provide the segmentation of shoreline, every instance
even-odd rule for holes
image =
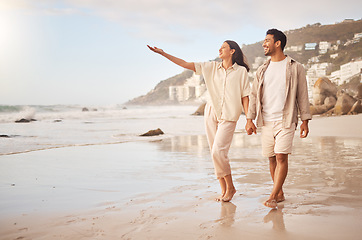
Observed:
[[[272,185],[269,174],[267,160],[261,156],[260,135],[235,134],[229,155],[235,184],[237,191],[231,203],[220,203],[213,200],[218,194],[219,187],[214,175],[205,135],[186,135],[160,139],[150,138],[145,141],[55,149],[19,154],[0,156],[0,189],[2,197],[0,201],[0,239],[226,239],[272,239],[358,239],[362,232],[358,224],[362,221],[361,161],[362,157],[360,127],[362,115],[326,118],[316,118],[310,122],[310,136],[301,140],[297,131],[294,141],[294,150],[290,160],[290,169],[285,185],[286,201],[275,211],[261,205],[269,193]],[[333,131],[329,130],[342,122],[348,125]],[[358,129],[347,133],[353,127]]]
[[[330,116],[313,116],[313,119],[309,123],[310,133],[308,137],[313,136],[333,136],[337,137],[358,138],[362,138],[362,128],[355,127],[355,122],[359,122],[362,123],[362,114],[357,115]],[[29,152],[49,150],[61,148],[77,147],[86,146],[93,146],[113,144],[120,144],[130,142],[138,142],[159,141],[164,139],[171,138],[178,135],[171,135],[165,134],[165,135],[142,138],[136,135],[132,137],[139,137],[127,140],[109,142],[91,143],[69,144],[36,149],[24,150],[14,152],[6,153],[0,153],[0,156],[29,153]],[[246,134],[243,124],[239,120],[234,134]],[[324,125],[334,125],[333,130],[332,131]],[[299,127],[301,123],[299,120],[298,127]],[[295,135],[298,135],[298,128]],[[342,121],[348,121],[346,123]]]

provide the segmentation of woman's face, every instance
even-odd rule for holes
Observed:
[[[235,50],[230,48],[229,44],[226,42],[224,42],[220,48],[219,51],[219,56],[222,60],[226,60],[227,59],[232,58],[232,54],[236,51]]]

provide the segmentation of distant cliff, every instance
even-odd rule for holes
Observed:
[[[289,46],[303,45],[306,43],[318,43],[322,41],[335,42],[340,39],[342,48],[341,46],[335,53],[341,52],[342,53],[337,59],[329,59],[327,60],[339,66],[350,61],[352,58],[362,57],[362,41],[357,44],[358,46],[354,45],[344,46],[343,45],[348,39],[352,39],[355,33],[362,33],[362,19],[357,21],[342,21],[344,22],[328,25],[322,25],[318,23],[310,25],[297,29],[285,31],[287,38],[287,43],[286,48]],[[250,64],[259,56],[263,56],[263,49],[261,46],[263,41],[262,41],[248,45],[243,45],[242,49]],[[315,51],[307,51],[293,52],[285,51],[285,53],[289,55],[301,63],[306,64],[311,57],[318,56],[318,47]],[[322,57],[321,61],[327,61]],[[329,57],[329,55],[325,55],[324,57]]]
[[[153,89],[145,95],[135,98],[127,102],[126,104],[143,105],[149,105],[170,104],[178,104],[178,102],[169,100],[169,86],[174,86],[183,85],[187,79],[191,77],[193,73],[194,72],[190,70],[186,70],[179,74],[162,81],[156,85],[154,89]]]

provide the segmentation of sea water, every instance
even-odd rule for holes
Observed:
[[[169,106],[130,106],[124,107],[123,105],[103,106],[87,107],[87,111],[83,111],[83,106],[78,105],[24,106],[6,106],[2,105],[0,108],[0,135],[4,135],[0,138],[0,155],[22,153],[31,151],[55,148],[75,146],[106,144],[113,144],[134,141],[147,141],[182,135],[196,135],[205,134],[204,128],[203,117],[191,115],[196,111],[198,106],[193,105]],[[159,128],[166,134],[155,137],[140,137],[144,132]],[[37,120],[26,123],[17,123],[14,122],[23,118]]]

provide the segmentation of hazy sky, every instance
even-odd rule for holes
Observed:
[[[358,0],[333,1],[327,0],[306,0],[302,1],[282,0],[277,1],[241,0],[114,0],[0,0],[0,104],[83,104],[96,105],[119,104],[140,95],[144,95],[160,81],[179,73],[184,70],[146,49],[146,44],[162,48],[169,53],[189,61],[206,61],[217,57],[219,48],[223,41],[229,39],[237,41],[240,45],[254,43],[264,39],[266,30],[273,27],[283,30],[293,29],[318,22],[325,24],[339,22],[347,18],[361,19],[362,2]]]

